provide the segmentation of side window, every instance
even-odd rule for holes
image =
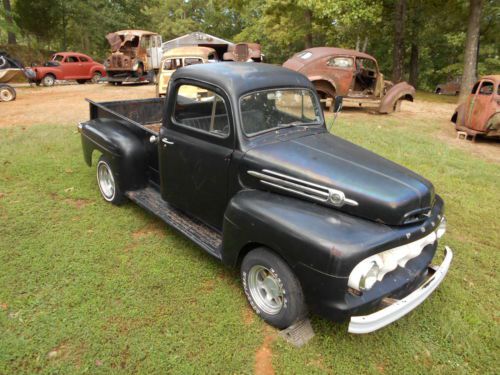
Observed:
[[[184,66],[187,66],[197,64],[202,64],[203,62],[203,60],[199,58],[185,58],[184,61]]]
[[[161,69],[166,70],[171,70],[175,69],[173,67],[173,60],[169,59],[165,60],[164,60],[163,64],[163,68]]]
[[[143,36],[140,41],[140,47],[144,49],[148,49],[150,46],[149,47],[150,40],[150,36]]]
[[[482,95],[490,95],[492,94],[494,89],[494,85],[493,82],[487,81],[483,81],[483,82],[479,91],[479,94]]]
[[[353,65],[353,59],[348,57],[331,57],[327,62],[327,66],[333,67],[346,68],[351,68]]]
[[[68,56],[65,61],[67,63],[74,63],[78,62],[78,58],[75,56]]]
[[[88,62],[89,61],[86,57],[80,56],[80,58],[79,58],[81,62]]]
[[[193,85],[182,85],[178,88],[177,95],[176,104],[174,112],[174,119],[177,124],[182,126],[191,128],[197,131],[206,133],[221,137],[225,137],[229,135],[230,131],[229,119],[226,104],[223,98],[212,91]]]
[[[477,82],[473,87],[471,93],[474,94],[477,92],[480,82]]]

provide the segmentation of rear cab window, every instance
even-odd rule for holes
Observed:
[[[182,84],[177,90],[176,103],[173,116],[174,124],[182,127],[191,129],[197,132],[208,134],[222,138],[226,138],[230,133],[230,125],[227,105],[225,101],[221,96],[214,92],[205,88],[194,85]]]
[[[327,62],[327,66],[331,67],[346,68],[352,68],[354,64],[353,58],[349,57],[330,57]]]

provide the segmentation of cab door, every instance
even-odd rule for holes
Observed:
[[[160,68],[160,63],[162,54],[161,37],[156,35],[152,35],[154,36],[151,36],[149,41],[149,45],[147,49],[148,60],[150,61],[150,69],[154,69],[156,70]]]
[[[64,78],[63,76],[62,79],[76,79],[80,78],[80,71],[82,68],[82,64],[79,60],[77,56],[69,55],[64,60],[61,64],[62,69],[64,74]]]
[[[469,115],[468,122],[468,127],[474,130],[480,131],[484,130],[484,126],[487,120],[491,114],[489,110],[490,104],[492,100],[495,86],[493,81],[489,80],[481,80],[479,87],[475,87],[476,90],[469,105],[468,111]]]
[[[222,229],[223,217],[227,203],[227,176],[234,146],[234,130],[229,100],[221,90],[211,85],[185,80],[176,83],[172,90],[174,96],[168,106],[170,110],[159,133],[159,163],[161,179],[161,191],[163,199],[174,206],[218,229]]]
[[[351,87],[353,81],[354,67],[354,59],[349,56],[331,56],[326,61],[326,65],[325,69],[327,73],[327,76],[334,80],[336,84],[336,91],[338,95],[346,95]]]

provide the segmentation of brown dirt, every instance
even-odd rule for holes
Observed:
[[[272,343],[273,343],[277,336],[275,331],[269,326],[265,326],[265,335],[263,343],[257,351],[255,356],[254,373],[256,375],[274,375],[275,373],[272,363],[272,358],[273,354],[271,348]]]
[[[137,240],[152,236],[158,236],[162,238],[166,237],[165,228],[164,224],[158,220],[148,224],[142,228],[132,233],[133,240]]]
[[[88,98],[95,101],[103,101],[150,98],[155,96],[155,86],[146,84],[115,86],[104,84],[87,84],[83,85],[73,84],[62,84],[51,87],[31,87],[27,85],[16,86],[17,98],[14,102],[1,103],[2,116],[0,118],[0,127],[6,127],[14,125],[23,126],[46,124],[76,124],[80,121],[88,119],[88,104],[84,98]]]

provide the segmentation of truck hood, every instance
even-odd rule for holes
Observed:
[[[356,145],[325,132],[254,147],[247,152],[242,163],[241,177],[244,184],[250,187],[290,195],[337,209],[353,215],[389,225],[402,225],[425,220],[434,202],[434,188],[428,180],[405,168]]]

